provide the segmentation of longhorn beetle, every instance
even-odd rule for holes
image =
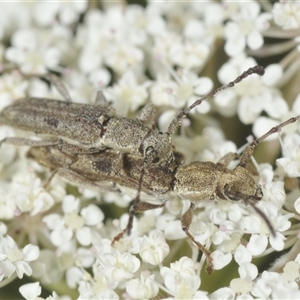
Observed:
[[[147,105],[139,114],[136,119],[132,119],[116,116],[114,109],[107,105],[106,99],[100,90],[97,94],[95,105],[75,103],[68,102],[71,99],[65,86],[54,75],[46,77],[55,85],[66,100],[65,102],[50,99],[38,98],[28,98],[20,99],[3,109],[0,114],[0,125],[8,125],[20,129],[32,131],[36,133],[52,134],[57,138],[66,138],[79,145],[85,148],[93,148],[101,150],[108,148],[120,151],[124,153],[130,153],[144,157],[144,164],[167,165],[172,162],[174,158],[172,141],[171,137],[176,131],[185,116],[196,106],[200,104],[206,99],[215,95],[221,91],[231,87],[252,74],[264,75],[264,68],[260,66],[255,66],[244,72],[233,81],[209,93],[178,114],[169,125],[168,131],[164,133],[157,130],[155,123],[155,108],[151,105]],[[22,139],[15,137],[8,137],[0,142],[18,145],[41,146],[47,146],[52,144],[48,141],[35,141]],[[150,128],[143,123],[151,116],[152,125]],[[53,145],[58,143],[54,140]]]

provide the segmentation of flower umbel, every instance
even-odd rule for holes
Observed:
[[[62,99],[60,81],[64,83],[73,102],[90,104],[91,114],[103,105],[111,105],[118,117],[132,119],[150,136],[155,127],[164,134],[173,119],[186,107],[221,85],[226,84],[252,66],[263,64],[265,76],[252,75],[233,86],[219,92],[211,99],[207,99],[186,115],[176,133],[171,135],[173,149],[185,155],[184,161],[157,166],[145,164],[144,177],[128,171],[134,164],[120,164],[128,154],[112,149],[115,159],[100,165],[97,159],[109,151],[90,144],[79,145],[77,140],[67,140],[88,152],[62,151],[60,146],[50,146],[61,156],[42,157],[42,165],[28,158],[28,148],[0,143],[0,291],[6,285],[15,298],[39,299],[50,290],[54,290],[47,299],[166,299],[263,299],[299,298],[300,261],[299,250],[300,191],[298,179],[300,172],[300,128],[298,123],[289,124],[255,147],[254,156],[242,166],[259,192],[254,206],[266,216],[276,234],[272,236],[266,222],[248,205],[238,200],[250,201],[238,193],[248,184],[242,181],[233,191],[233,180],[220,184],[217,171],[224,166],[230,171],[238,167],[245,143],[253,140],[244,124],[252,126],[253,135],[258,138],[283,121],[300,114],[299,68],[300,64],[299,46],[300,4],[296,1],[249,1],[242,3],[227,1],[149,1],[137,4],[127,4],[133,1],[70,1],[0,2],[0,112],[20,99],[40,98],[42,105],[48,106],[47,99]],[[0,138],[19,137],[53,142],[62,137],[41,135],[39,125],[43,123],[59,125],[65,121],[40,113],[35,133],[6,127],[0,113]],[[135,215],[130,236],[125,235],[112,245],[113,238],[127,226],[129,206],[141,188],[141,201],[164,206]],[[198,248],[185,234],[186,226],[195,241],[211,252],[214,270],[221,280],[214,280],[204,274],[205,261],[209,255],[201,255]],[[178,172],[191,163],[200,164],[201,179],[191,179],[192,170],[186,173],[186,192],[175,190],[181,180]],[[98,116],[93,123],[99,125],[99,137],[105,133],[107,116]],[[149,103],[155,107],[156,113],[149,117],[139,114]],[[139,154],[158,150],[139,148],[132,157],[134,162],[144,159]],[[190,200],[191,190],[187,187],[192,182],[202,196]],[[120,145],[124,136],[137,134],[128,128],[121,128]],[[42,77],[53,72],[61,80],[53,83]],[[155,178],[156,167],[169,176],[166,184],[163,177]],[[277,251],[284,251],[278,260],[269,262]],[[95,100],[99,90],[106,96],[108,104],[100,97]],[[98,174],[104,170],[111,173],[109,179]],[[211,162],[213,167],[205,169],[203,162]],[[25,284],[20,280],[25,274],[30,282]],[[86,122],[84,113],[75,122]],[[136,183],[141,177],[143,182],[138,188]],[[14,289],[8,285],[14,280]],[[232,157],[230,151],[239,155]]]

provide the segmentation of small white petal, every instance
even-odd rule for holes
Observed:
[[[165,231],[165,235],[166,239],[171,240],[176,240],[187,237],[185,236],[187,235],[183,232],[180,220],[174,220],[176,221],[171,221],[166,224]]]
[[[241,98],[243,99],[239,102],[238,109],[238,115],[241,121],[245,124],[250,124],[254,122],[257,118],[261,112],[263,108],[263,104],[259,98],[248,97],[246,96]]]
[[[73,233],[70,229],[63,226],[59,227],[58,227],[53,231],[52,231],[50,235],[52,243],[57,246],[60,246],[70,241],[73,235]]]
[[[251,292],[253,283],[251,283],[253,282],[244,278],[234,278],[230,283],[230,288],[237,294],[241,294],[246,293],[244,294]]]
[[[230,288],[228,287],[224,287],[217,290],[211,294],[210,294],[208,298],[212,300],[229,299],[235,299],[236,295],[234,291]]]
[[[280,64],[270,64],[272,65],[268,65],[265,69],[265,73],[263,77],[262,78],[263,83],[268,86],[275,86],[280,79],[282,78],[283,74],[283,70]]]
[[[15,267],[14,264],[9,261],[1,261],[0,264],[0,268],[4,274],[5,276],[9,278],[15,271]]]
[[[79,262],[80,261],[82,267],[87,268],[91,267],[95,260],[95,258],[92,254],[91,256],[91,251],[90,249],[82,248],[77,249],[76,258]]]
[[[247,248],[250,253],[254,256],[260,255],[266,248],[268,244],[268,240],[266,236],[264,235],[255,234],[253,235],[252,235],[248,244],[247,243]]]
[[[196,80],[195,93],[199,95],[204,95],[211,91],[213,86],[213,83],[211,79],[207,77],[200,77],[200,78]]]
[[[288,112],[289,109],[286,100],[284,100],[281,96],[275,95],[274,95],[271,102],[267,101],[264,106],[265,111],[266,111],[269,116],[276,119],[280,119],[285,116]]]
[[[189,39],[193,39],[198,40],[204,36],[206,31],[204,30],[205,26],[204,26],[203,22],[200,21],[195,19],[189,19],[185,25],[184,30],[184,35]]]
[[[99,207],[93,204],[91,204],[81,210],[81,215],[84,219],[85,220],[85,224],[89,226],[94,226],[98,224],[104,220],[104,214]]]
[[[17,275],[19,278],[23,278],[23,275],[26,274],[27,276],[31,276],[32,274],[32,269],[27,262],[23,261],[18,261],[16,264],[16,271]]]
[[[247,39],[247,43],[250,49],[255,50],[256,50],[262,47],[264,41],[262,36],[260,32],[255,30],[248,35]]]
[[[32,300],[37,298],[41,293],[41,287],[39,282],[34,282],[36,283],[31,283],[25,284],[19,287],[19,291],[24,298],[28,300]]]
[[[59,226],[62,226],[64,223],[61,216],[58,214],[49,214],[51,215],[47,215],[42,219],[45,224],[46,224],[49,229],[53,230]]]
[[[68,214],[66,213],[78,212],[79,210],[80,203],[79,199],[76,198],[72,195],[67,195],[64,199],[62,203],[62,208],[64,212],[64,213]]]
[[[253,281],[257,276],[258,274],[258,270],[257,268],[254,264],[245,262],[247,263],[245,263],[241,264],[238,269],[241,278],[242,278]]]
[[[232,254],[230,253],[224,253],[220,251],[216,250],[211,255],[213,259],[213,263],[214,267],[215,270],[219,270],[223,268],[224,267],[229,264],[232,259]]]
[[[270,243],[272,247],[273,248],[277,251],[282,251],[284,248],[284,240],[286,240],[286,238],[281,233],[277,231],[276,233],[276,237],[273,237],[273,235],[270,236]]]
[[[300,267],[298,263],[294,261],[290,261],[288,262],[287,262],[283,269],[283,277],[288,281],[293,281],[299,278],[299,271]]]
[[[299,115],[300,113],[300,95],[299,93],[295,100],[292,107],[292,111],[297,115]]]
[[[102,89],[102,88],[107,86],[109,83],[111,79],[111,75],[108,71],[108,70],[101,68],[102,69],[98,69],[90,73],[89,77],[88,78],[89,80],[96,89]]]
[[[90,228],[89,228],[85,226],[81,228],[76,231],[76,237],[78,241],[81,245],[86,246],[90,245],[92,241],[92,237]]]
[[[31,261],[35,260],[39,257],[40,251],[38,247],[34,245],[30,244],[29,244],[25,246],[23,250],[23,259],[26,261]]]
[[[300,197],[298,198],[297,199],[294,204],[294,207],[298,214],[300,214]]]
[[[66,271],[66,282],[69,288],[75,289],[80,281],[82,280],[83,276],[82,270],[80,268],[73,266]]]
[[[239,245],[236,249],[234,254],[234,258],[236,262],[240,265],[247,262],[251,262],[252,258],[252,256],[244,245]]]
[[[240,54],[244,51],[246,45],[246,41],[244,37],[242,36],[238,36],[235,38],[231,38],[227,40],[225,44],[224,49],[227,55],[231,56],[229,57],[234,57],[239,55]]]

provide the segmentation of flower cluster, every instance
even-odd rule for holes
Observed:
[[[46,1],[0,3],[0,110],[19,98],[34,97],[61,99],[66,97],[40,77],[54,71],[66,86],[73,102],[92,104],[99,89],[120,116],[134,118],[148,102],[156,107],[158,128],[163,132],[179,112],[219,86],[227,84],[249,68],[266,61],[264,76],[252,75],[195,107],[182,123],[179,134],[172,137],[174,147],[185,155],[187,163],[197,160],[217,162],[230,152],[241,153],[244,148],[238,149],[238,145],[246,142],[247,134],[242,125],[251,125],[254,136],[258,138],[274,126],[300,113],[299,65],[300,61],[299,51],[300,5],[299,1],[282,1],[272,4],[268,1],[233,2],[229,1],[148,1],[142,5],[83,0],[50,2]],[[196,241],[210,250],[215,272],[224,272],[225,281],[217,280],[212,291],[211,280],[204,274],[206,255],[198,259],[199,250],[187,237],[181,227],[181,217],[190,206],[190,202],[171,193],[157,197],[141,194],[143,200],[164,200],[166,207],[148,211],[134,218],[131,235],[123,237],[112,245],[113,238],[126,227],[128,220],[128,205],[138,192],[120,188],[121,193],[78,186],[72,182],[67,184],[58,176],[52,177],[50,172],[25,156],[27,149],[1,143],[0,154],[0,289],[14,281],[19,287],[15,298],[22,296],[26,299],[41,299],[42,288],[54,290],[47,299],[134,299],[160,298],[181,299],[259,299],[299,298],[300,262],[299,246],[300,194],[298,179],[300,175],[300,126],[292,120],[276,134],[272,134],[256,154],[263,163],[254,162],[250,172],[263,189],[263,199],[255,206],[266,215],[276,234],[271,234],[265,220],[243,203],[226,201],[197,201],[189,230]],[[0,139],[16,136],[35,139],[37,135],[2,126],[0,130]],[[268,262],[271,252],[286,250],[285,254],[272,264]],[[265,257],[264,271],[255,262],[258,257]],[[32,282],[24,284],[21,280],[25,274]],[[274,164],[281,146],[283,155]],[[236,167],[236,160],[228,168]],[[238,135],[242,136],[242,141],[237,140]]]

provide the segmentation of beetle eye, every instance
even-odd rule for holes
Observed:
[[[237,198],[237,195],[232,193],[231,191],[230,193],[230,189],[228,184],[227,183],[224,187],[224,192],[225,196],[229,198],[231,200],[235,200],[236,202]]]
[[[157,151],[153,148],[155,147],[149,146],[146,150],[146,158],[149,162],[154,163],[158,163],[160,161]]]

